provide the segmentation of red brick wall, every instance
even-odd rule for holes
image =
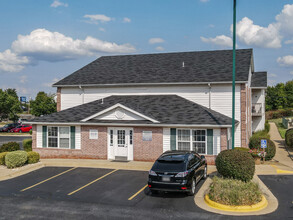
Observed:
[[[134,151],[133,149],[134,160],[139,161],[155,161],[163,152],[163,128],[140,127],[135,127],[134,130]],[[143,141],[142,138],[142,132],[144,131],[152,131],[152,141]]]
[[[61,89],[59,86],[57,89],[57,112],[61,111]]]
[[[37,125],[32,125],[32,147],[33,149],[36,148],[36,133]]]
[[[241,84],[241,147],[247,147],[247,123],[246,121],[247,117],[246,113],[247,109],[247,93],[245,84]],[[237,145],[236,147],[238,147]]]
[[[227,128],[221,128],[220,135],[220,145],[221,151],[226,150],[227,150],[228,143],[227,142]]]
[[[34,151],[39,152],[42,159],[43,158],[72,158],[95,159],[107,159],[107,127],[89,126],[81,126],[81,149],[65,149],[43,148],[35,148]],[[89,130],[91,129],[97,129],[98,131],[98,139],[89,139]]]

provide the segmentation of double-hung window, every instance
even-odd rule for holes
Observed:
[[[201,154],[206,154],[206,130],[188,129],[177,129],[177,149],[180,150],[189,150],[194,151]]]
[[[70,128],[68,127],[48,127],[48,147],[55,148],[63,148],[67,149],[70,148]]]

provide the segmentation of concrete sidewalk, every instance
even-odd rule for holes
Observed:
[[[293,162],[287,150],[286,150],[284,138],[283,140],[280,135],[276,125],[275,124],[270,122],[270,129],[269,133],[271,140],[275,143],[276,147],[276,154],[274,158],[274,160],[278,161],[279,163],[283,164],[288,167],[292,169],[293,169]]]

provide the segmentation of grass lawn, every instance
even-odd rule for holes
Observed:
[[[269,122],[273,122],[275,123],[282,138],[283,139],[285,139],[285,134],[287,129],[284,128],[282,122],[282,118],[277,118],[279,119],[273,119],[269,120]]]
[[[221,204],[228,205],[236,206],[245,205],[251,205],[256,204],[260,202],[262,198],[262,194],[259,188],[258,184],[255,183],[251,181],[249,182],[244,182],[240,180],[222,178],[215,176],[212,183],[210,187],[210,190],[208,194],[211,200]]]

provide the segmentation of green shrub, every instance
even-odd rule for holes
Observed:
[[[5,157],[5,163],[7,167],[7,168],[11,168],[20,167],[24,165],[26,163],[27,159],[27,152],[23,151],[12,151],[14,152],[9,152]]]
[[[265,123],[265,127],[264,131],[267,133],[269,133],[270,129],[270,125],[267,119]]]
[[[290,129],[286,131],[285,138],[286,145],[289,147],[293,147],[293,129]]]
[[[32,130],[31,131],[30,129],[29,134],[32,135]]]
[[[27,152],[28,161],[27,159],[28,164],[31,164],[39,162],[40,157],[39,153],[31,151]]]
[[[276,152],[276,147],[274,143],[274,142],[269,139],[261,137],[256,137],[252,136],[250,139],[249,144],[249,148],[252,149],[260,149],[261,151],[261,139],[266,139],[267,141],[267,148],[265,150],[266,153],[265,160],[270,160],[275,156]]]
[[[0,165],[5,165],[5,157],[8,152],[4,152],[0,153]]]
[[[211,185],[210,186],[210,190],[208,194],[210,199],[221,204],[228,205],[236,206],[245,205],[251,205],[256,204],[261,201],[262,197],[261,196],[262,194],[259,188],[258,184],[255,183],[251,181],[247,182],[239,181],[241,180],[227,179],[220,178],[216,176],[215,176]]]
[[[245,152],[249,152],[250,149],[248,148],[240,147],[236,147],[233,149]]]
[[[28,151],[32,151],[32,139],[24,139],[23,142],[23,146],[24,150],[28,152]]]
[[[246,182],[252,179],[255,172],[255,163],[253,157],[249,154],[245,152],[238,150],[233,149],[235,150],[225,150],[219,153],[216,159],[216,166],[218,171],[223,177],[236,179],[241,180]]]
[[[20,147],[18,143],[16,142],[10,142],[3,144],[0,149],[0,153],[3,152],[8,152],[20,150]]]

